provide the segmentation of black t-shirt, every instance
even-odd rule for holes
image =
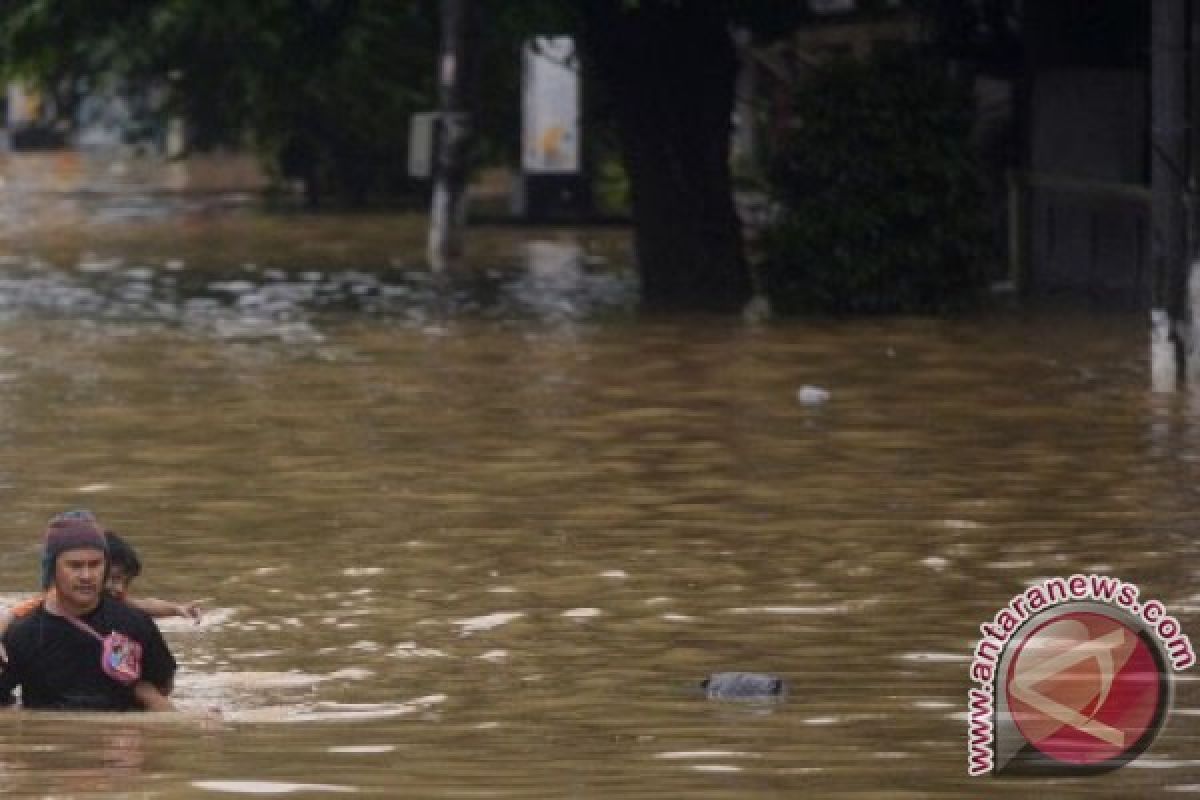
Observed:
[[[13,688],[22,687],[22,706],[36,709],[120,711],[139,708],[131,686],[124,686],[104,673],[101,664],[102,643],[91,635],[39,606],[35,612],[14,622],[2,638],[10,661],[0,675],[0,706],[14,704]],[[149,616],[118,601],[105,596],[95,610],[79,618],[102,636],[116,630],[142,644],[142,678],[165,692],[170,688],[177,665],[157,626]]]

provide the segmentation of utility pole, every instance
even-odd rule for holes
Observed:
[[[1188,169],[1187,149],[1187,55],[1188,27],[1187,0],[1155,0],[1149,4],[1151,11],[1150,250],[1152,278],[1151,378],[1155,391],[1173,391],[1177,382],[1179,364],[1188,360],[1186,353],[1200,343],[1185,341],[1191,322],[1189,310],[1187,221],[1184,202]]]
[[[454,266],[463,255],[463,231],[466,220],[466,188],[468,173],[467,159],[471,128],[470,112],[475,66],[477,56],[478,14],[475,0],[440,0],[441,41],[438,68],[439,115],[436,127],[428,253],[431,268],[436,272],[442,272]]]

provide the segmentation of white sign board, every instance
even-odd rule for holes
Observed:
[[[438,112],[421,112],[413,114],[410,121],[408,159],[408,173],[410,177],[423,178],[428,178],[432,176],[433,167],[435,131],[436,121],[438,116]]]
[[[578,173],[581,168],[580,137],[580,93],[579,64],[573,39],[566,36],[547,36],[531,39],[523,49],[522,139],[522,168],[525,173]]]

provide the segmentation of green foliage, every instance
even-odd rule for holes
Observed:
[[[253,145],[280,176],[302,178],[313,195],[360,201],[373,194],[393,194],[409,187],[405,173],[409,114],[433,108],[437,36],[436,0],[149,0],[135,4],[114,0],[14,0],[0,6],[0,44],[5,74],[31,80],[56,94],[63,85],[85,87],[113,78],[128,86],[168,85],[171,99],[164,111],[185,118],[193,148]]]
[[[795,97],[796,126],[782,140],[768,172],[773,198],[783,211],[764,237],[764,274],[774,307],[785,313],[813,310],[840,313],[943,312],[965,304],[975,295],[983,279],[982,261],[986,232],[980,171],[969,140],[973,108],[968,87],[948,76],[943,68],[913,50],[887,52],[866,62],[843,60],[824,67],[798,90]]]
[[[437,31],[432,2],[397,3],[392,0],[360,0],[356,2],[310,2],[308,15],[280,14],[264,26],[263,61],[247,64],[237,71],[246,83],[246,104],[241,116],[254,144],[285,177],[302,179],[312,199],[330,196],[359,205],[372,196],[393,197],[418,188],[406,177],[408,129],[410,114],[435,107],[434,71]],[[195,86],[180,95],[196,98]]]

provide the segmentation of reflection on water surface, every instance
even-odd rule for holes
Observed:
[[[1200,631],[1194,536],[1200,416],[1187,398],[1149,394],[1140,318],[1011,316],[952,321],[781,322],[755,328],[718,318],[634,318],[630,283],[609,245],[550,234],[540,252],[499,231],[494,271],[438,286],[414,266],[392,265],[375,222],[355,228],[379,250],[371,264],[278,254],[217,269],[198,265],[194,237],[172,253],[161,230],[112,238],[84,230],[72,256],[36,241],[16,242],[0,268],[0,482],[6,507],[0,588],[14,598],[35,587],[37,534],[53,510],[86,504],[138,545],[148,567],[137,590],[171,598],[206,597],[207,623],[164,625],[182,663],[179,698],[187,708],[224,707],[226,719],[18,715],[0,734],[0,766],[9,792],[58,795],[375,794],[427,797],[973,797],[985,787],[965,777],[966,664],[980,623],[1030,581],[1084,569],[1116,573],[1167,602],[1189,631]],[[1167,729],[1142,761],[1113,775],[1041,785],[989,781],[988,794],[1126,797],[1196,789],[1197,683],[1182,681]],[[736,668],[784,675],[792,691],[782,706],[706,702],[697,686],[704,675]],[[804,385],[829,391],[822,403],[800,402]],[[333,252],[328,224],[308,250]]]

